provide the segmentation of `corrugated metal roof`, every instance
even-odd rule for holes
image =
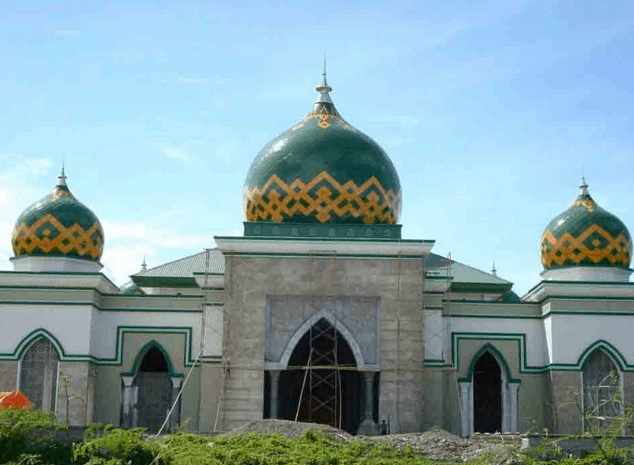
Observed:
[[[426,271],[436,271],[440,274],[444,274],[446,270],[450,270],[453,282],[468,283],[495,284],[511,284],[510,282],[492,274],[439,255],[431,253],[425,261]]]
[[[193,277],[195,273],[205,273],[206,259],[206,250],[202,252],[186,257],[137,273],[132,276],[155,277]],[[209,273],[218,274],[224,273],[225,267],[225,262],[223,254],[217,249],[209,249]]]
[[[510,284],[510,282],[492,274],[439,255],[431,253],[425,262],[427,271],[443,274],[449,269],[454,282],[497,284]],[[132,276],[155,277],[166,277],[173,278],[185,277],[190,278],[194,277],[194,273],[205,273],[206,251],[202,252],[167,263],[138,273]],[[225,270],[225,262],[223,254],[217,249],[209,249],[209,273],[216,274],[222,274]]]

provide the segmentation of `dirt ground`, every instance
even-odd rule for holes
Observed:
[[[361,436],[353,436],[346,432],[327,425],[296,422],[285,420],[262,420],[248,423],[227,433],[230,434],[240,434],[254,432],[265,434],[270,433],[279,433],[290,438],[302,436],[308,429],[317,429],[344,441],[367,440],[371,442],[384,442],[400,448],[410,447],[416,452],[423,454],[431,459],[445,461],[464,462],[484,456],[490,456],[498,463],[503,462],[508,455],[510,451],[519,449],[520,439],[519,435],[493,434],[478,434],[469,439],[464,439],[442,430],[436,430],[420,433],[393,434],[382,436],[365,437]]]

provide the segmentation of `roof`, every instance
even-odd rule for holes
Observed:
[[[445,257],[432,253],[428,257],[425,261],[425,265],[427,272],[433,275],[435,274],[445,276],[449,273],[452,278],[452,282],[457,283],[476,283],[487,284],[512,285],[510,281],[501,278],[495,275]]]
[[[223,274],[225,270],[225,262],[223,254],[217,248],[209,249],[209,266],[206,270],[206,259],[207,251],[203,251],[195,254],[142,271],[131,276],[132,280],[138,285],[143,286],[150,286],[154,283],[166,285],[171,282],[174,287],[185,286],[187,287],[195,285],[195,278],[194,274],[202,273],[219,274]]]
[[[132,280],[139,286],[172,286],[176,287],[183,286],[187,287],[195,286],[195,275],[207,273],[212,274],[223,274],[225,270],[225,263],[224,256],[218,248],[209,249],[209,266],[206,271],[206,250],[144,271],[131,276]],[[504,292],[511,288],[512,283],[495,275],[436,254],[431,253],[425,261],[427,272],[432,276],[452,276],[452,287],[459,283],[479,286],[483,285],[487,286],[491,285],[499,291]]]

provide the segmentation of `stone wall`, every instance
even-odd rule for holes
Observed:
[[[222,418],[224,429],[232,428],[243,422],[262,418],[264,401],[265,336],[267,296],[272,295],[372,297],[380,301],[380,359],[381,363],[379,419],[390,419],[392,432],[418,431],[422,429],[423,380],[423,329],[422,306],[423,272],[422,260],[328,257],[324,258],[240,256],[227,254],[225,278],[226,300],[226,316],[224,334],[230,366]]]
[[[0,392],[4,391],[5,392],[14,390],[17,388],[18,380],[18,369],[19,361],[0,361]]]
[[[363,362],[365,366],[379,367],[380,354],[378,347],[379,334],[380,302],[378,296],[362,296],[282,295],[268,295],[266,308],[265,361],[272,363],[280,363],[285,350],[294,348],[298,341],[292,338],[300,336],[298,331],[306,321],[310,321],[312,315],[325,315],[336,319],[335,323],[341,326],[340,331],[346,330],[358,345],[359,351],[357,363]]]
[[[93,404],[92,406],[93,393],[92,395],[94,385],[91,379],[91,364],[88,362],[59,362],[59,369],[57,405],[56,412],[57,410],[59,420],[63,422],[68,421],[71,426],[87,426],[92,420]]]
[[[575,371],[550,371],[550,379],[552,410],[552,422],[554,430],[557,434],[573,434],[582,433],[583,425],[581,410],[582,376],[581,372]]]

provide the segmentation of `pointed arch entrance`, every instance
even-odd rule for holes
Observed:
[[[168,364],[166,359],[162,352],[154,345],[146,353],[142,359],[135,382],[138,387],[138,426],[142,426],[147,428],[149,432],[157,432],[163,423],[170,408],[171,404],[171,399],[172,385],[168,369]]]
[[[174,372],[169,355],[159,343],[153,340],[141,348],[130,372],[122,373],[121,427],[145,427],[150,433],[156,433],[165,422],[164,431],[168,431],[180,422],[180,400],[178,393],[182,380],[182,375]],[[167,418],[171,409],[171,415]],[[177,402],[173,405],[175,398]]]
[[[352,433],[356,432],[363,418],[362,400],[365,396],[362,372],[358,371],[358,364],[350,344],[343,335],[346,331],[337,322],[323,316],[313,322],[299,339],[290,353],[286,369],[277,373],[271,372],[269,386],[271,399],[270,416],[279,418],[332,425]],[[373,393],[371,388],[368,394],[373,399]]]
[[[474,432],[486,432],[490,433],[502,431],[502,371],[500,366],[495,358],[489,351],[485,351],[476,362],[473,373],[474,409]]]
[[[469,437],[475,432],[491,432],[514,433],[519,431],[519,418],[518,413],[520,380],[512,378],[510,368],[503,355],[493,344],[484,344],[473,357],[469,367],[467,377],[459,379],[460,399],[461,433],[462,437]]]

